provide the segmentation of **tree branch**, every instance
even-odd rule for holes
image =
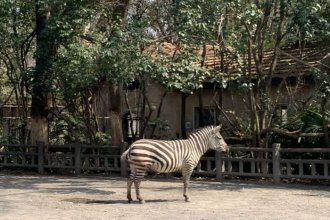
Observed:
[[[289,131],[285,129],[277,128],[273,127],[269,127],[265,129],[264,128],[261,132],[261,135],[265,135],[270,132],[279,134],[293,138],[298,139],[300,137],[322,137],[326,134],[324,133],[302,133],[299,131]]]
[[[311,64],[295,57],[296,56],[293,56],[290,54],[284,51],[277,47],[276,50],[278,50],[278,52],[283,54],[283,55],[287,56],[292,59],[299,63],[303,64],[314,69],[319,71],[321,69],[317,68]]]

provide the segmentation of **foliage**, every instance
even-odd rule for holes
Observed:
[[[313,77],[318,86],[318,88],[316,96],[319,98],[323,98],[328,99],[326,98],[330,97],[330,77],[329,73],[321,71],[319,71],[315,70],[314,72],[313,70]]]
[[[78,98],[81,92],[88,88],[91,89],[99,84],[100,77],[96,71],[97,67],[95,62],[95,58],[98,52],[96,47],[90,47],[87,45],[82,44],[82,45],[77,42],[71,44],[66,47],[60,47],[58,56],[56,62],[54,63],[53,70],[56,74],[58,84],[54,84],[53,91],[56,92],[60,92],[64,95],[64,99],[69,101]],[[64,70],[63,65],[65,65],[65,69]]]
[[[184,53],[173,59],[169,59],[163,56],[161,59],[154,63],[153,73],[152,78],[157,81],[171,91],[175,91],[176,90],[180,91],[184,93],[192,93],[197,90],[203,87],[203,83],[210,73],[206,70],[197,66],[190,57],[184,57]]]
[[[6,100],[12,103],[17,103],[23,105],[23,100],[27,98],[27,94],[21,91],[22,87],[24,87],[26,83],[26,77],[30,58],[32,54],[30,50],[33,49],[33,44],[32,40],[34,35],[33,32],[33,8],[31,5],[31,1],[15,1],[5,0],[0,2],[0,30],[1,34],[0,39],[1,44],[0,51],[0,78],[3,80],[1,84],[2,88],[1,93],[2,102]],[[12,90],[16,96],[12,96]]]
[[[0,129],[1,134],[0,137],[0,143],[3,144],[18,144],[20,141],[18,136],[16,134],[18,129],[19,131],[20,127],[19,122],[17,125],[11,124],[11,127],[9,128],[5,128],[5,126],[1,126]],[[8,125],[8,120],[1,119],[0,123]],[[8,131],[7,129],[9,129],[9,133]]]
[[[221,22],[221,14],[223,7],[222,1],[216,0],[189,0],[187,1],[175,1],[172,7],[173,19],[173,30],[176,34],[178,42],[181,42],[185,44],[196,45],[201,45],[212,42],[218,31],[218,23]]]
[[[320,112],[320,109],[312,105],[310,108],[303,112],[297,115],[292,116],[289,120],[283,127],[291,131],[295,131],[306,132],[306,133],[311,132],[313,133],[322,132],[323,126],[323,118]],[[327,111],[326,119],[329,123],[330,121],[330,111]]]
[[[323,133],[323,117],[320,111],[320,108],[317,108],[316,105],[311,105],[307,110],[300,113],[296,115],[292,115],[288,118],[288,122],[280,127],[289,131],[305,133]],[[274,133],[271,136],[269,141],[272,143],[276,142],[281,143],[283,147],[316,147],[325,146],[325,137],[299,137],[298,139],[285,136]],[[330,124],[330,111],[326,111],[326,121]]]
[[[296,37],[290,40],[296,41],[297,36],[302,43],[311,42],[318,42],[326,38],[324,37],[330,34],[329,30],[330,26],[329,20],[326,19],[325,14],[328,9],[329,11],[329,4],[322,1],[312,1],[305,0],[301,1],[295,1],[288,3],[291,7],[294,6],[292,13],[292,19],[288,26],[288,33]]]
[[[85,118],[80,116],[74,115],[69,114],[71,113],[62,113],[60,117],[55,121],[53,123],[52,128],[50,134],[50,139],[52,143],[60,144],[71,143],[77,143],[90,144],[91,140],[86,135],[88,132],[86,128]],[[110,138],[107,134],[100,132],[96,132],[95,137],[94,144],[110,144]]]

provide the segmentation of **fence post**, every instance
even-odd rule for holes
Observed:
[[[37,143],[38,159],[38,173],[40,174],[44,174],[44,146],[45,146],[43,142],[37,142],[36,145]]]
[[[280,148],[281,144],[279,143],[275,143],[272,145],[272,149],[273,167],[273,179],[275,183],[280,183],[280,177],[281,173],[280,168]]]
[[[217,151],[215,151],[215,159],[216,175],[216,180],[220,181],[221,179],[222,181],[222,164],[221,153]]]
[[[121,175],[122,177],[126,177],[127,175],[127,162],[122,160],[120,161]],[[121,143],[120,150],[121,154],[125,152],[123,151],[125,151],[127,147],[127,143],[125,141],[122,145]]]
[[[81,173],[81,146],[77,144],[76,144],[74,148],[75,148],[75,175],[80,175]]]

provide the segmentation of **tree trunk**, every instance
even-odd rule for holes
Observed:
[[[157,110],[156,119],[159,119],[160,118],[161,112],[163,105],[164,100],[167,94],[167,90],[166,89],[162,96]],[[150,138],[153,138],[154,136],[154,134],[157,128],[157,123],[155,123],[155,124],[152,128],[151,135],[150,133]]]
[[[45,10],[41,9],[39,0],[35,0],[36,28],[36,65],[33,78],[32,91],[31,118],[31,138],[30,142],[33,144],[37,144],[39,142],[48,143],[48,118],[49,110],[48,103],[49,73],[50,65],[55,53],[53,40],[46,36],[46,23],[50,16],[50,12]]]
[[[110,131],[109,131],[111,138],[111,143],[115,145],[119,145],[123,143],[122,120],[121,104],[121,100],[122,86],[121,86],[117,83],[112,82],[109,89],[110,91],[109,113],[110,117]],[[112,20],[116,25],[118,24],[122,26],[123,26],[125,22],[125,18],[127,17],[128,8],[130,3],[130,0],[121,0],[117,2],[116,3],[115,8],[113,14]],[[109,39],[111,39],[111,36],[109,36]]]
[[[249,93],[249,97],[250,111],[251,118],[252,136],[252,144],[254,147],[258,147],[259,145],[259,123],[257,110],[256,105],[257,105],[256,102],[254,91],[252,88]],[[248,42],[248,71],[250,83],[252,83],[252,59],[252,55],[251,57],[252,51],[252,43],[250,39]]]
[[[203,127],[205,126],[204,115],[204,107],[202,97],[203,91],[201,88],[198,93],[199,101],[199,109],[198,113],[199,115],[199,119],[198,123],[199,127]]]
[[[186,99],[189,95],[185,93],[182,93],[181,106],[181,135],[183,139],[187,138],[185,123],[186,109]]]
[[[110,121],[110,131],[109,131],[111,138],[111,143],[114,145],[119,145],[123,143],[122,121],[121,114],[121,95],[122,87],[117,84],[113,83],[110,87],[109,89],[110,99],[109,105]]]

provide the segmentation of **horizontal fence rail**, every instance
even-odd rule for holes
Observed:
[[[281,148],[281,144],[273,144],[271,148],[263,148],[245,147],[241,145],[231,145],[229,154],[224,154],[217,152],[209,152],[201,158],[200,162],[194,171],[194,175],[203,176],[204,175],[214,176],[219,180],[225,177],[259,177],[272,178],[277,184],[283,179],[309,179],[330,180],[330,149],[326,148]],[[123,176],[127,175],[128,167],[127,163],[120,160],[120,156],[127,147],[127,145],[115,146],[110,145],[98,146],[76,144],[60,145],[47,145],[40,144],[36,145],[4,145],[0,146],[0,167],[6,167],[25,168],[37,170],[40,174],[50,170],[65,170],[73,174],[78,175],[84,172],[92,171],[101,172],[119,173]]]

